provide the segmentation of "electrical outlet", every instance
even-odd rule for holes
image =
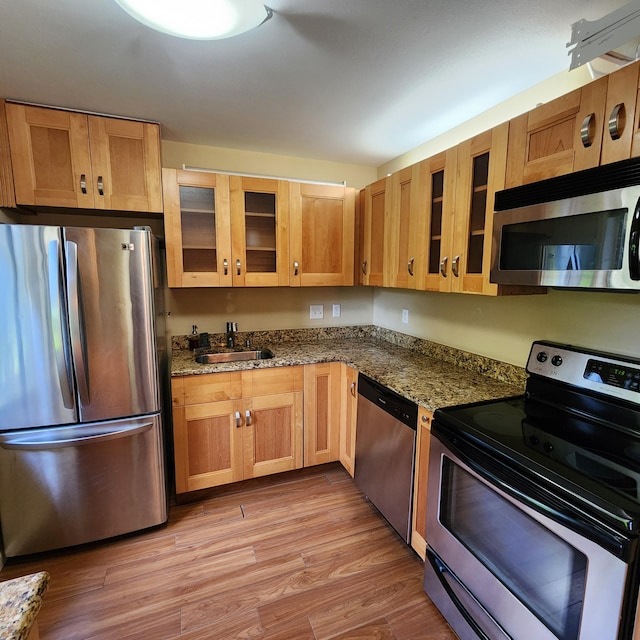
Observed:
[[[402,323],[407,324],[408,324],[409,320],[409,313],[408,309],[403,309],[402,312]]]
[[[323,317],[323,305],[310,305],[310,319],[322,319]]]
[[[332,307],[332,315],[335,319],[336,318],[341,316],[341,308],[340,304],[333,304]]]

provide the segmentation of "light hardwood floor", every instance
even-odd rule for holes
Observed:
[[[73,549],[10,561],[0,573],[0,580],[45,569],[52,577],[39,618],[41,640],[216,640],[220,639],[305,640],[337,639],[344,640],[454,640],[455,636],[422,590],[423,561],[404,543],[362,495],[339,464],[332,464],[241,483],[198,494],[196,501],[171,507],[169,524],[152,531]]]

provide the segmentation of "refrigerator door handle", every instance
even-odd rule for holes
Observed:
[[[62,278],[62,263],[59,240],[51,240],[47,246],[47,264],[49,279],[49,296],[50,314],[53,330],[56,335],[61,337],[61,343],[55,345],[55,362],[63,403],[66,408],[73,409],[74,405],[70,343],[65,329],[67,321],[64,300],[64,292]]]
[[[86,343],[82,326],[80,292],[80,287],[78,271],[78,258],[77,243],[66,240],[65,245],[67,256],[67,276],[68,290],[69,322],[78,389],[81,405],[90,405],[90,392],[89,379],[86,358]]]
[[[67,438],[63,437],[58,439],[50,437],[46,439],[39,439],[22,433],[13,435],[0,437],[0,447],[4,449],[21,450],[49,450],[53,449],[75,447],[80,445],[93,444],[110,440],[134,436],[150,430],[153,426],[153,422],[146,422],[142,424],[138,424],[122,429],[89,435],[84,437]]]

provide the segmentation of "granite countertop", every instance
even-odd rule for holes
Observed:
[[[289,341],[264,340],[252,343],[252,348],[269,348],[274,354],[274,359],[211,364],[206,365],[195,363],[194,352],[184,349],[172,351],[172,377],[231,371],[311,364],[335,361],[343,362],[430,411],[434,411],[438,408],[497,398],[519,395],[524,392],[525,371],[517,367],[450,349],[445,352],[425,353],[365,335],[349,336],[342,335],[332,339]]]
[[[8,580],[0,583],[0,637],[4,640],[23,640],[27,638],[39,612],[49,581],[49,574],[44,571]]]

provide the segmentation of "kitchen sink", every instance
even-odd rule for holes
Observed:
[[[220,352],[197,354],[195,358],[197,363],[204,364],[224,363],[228,362],[254,360],[269,359],[273,358],[274,354],[268,349],[260,350],[223,351]]]

